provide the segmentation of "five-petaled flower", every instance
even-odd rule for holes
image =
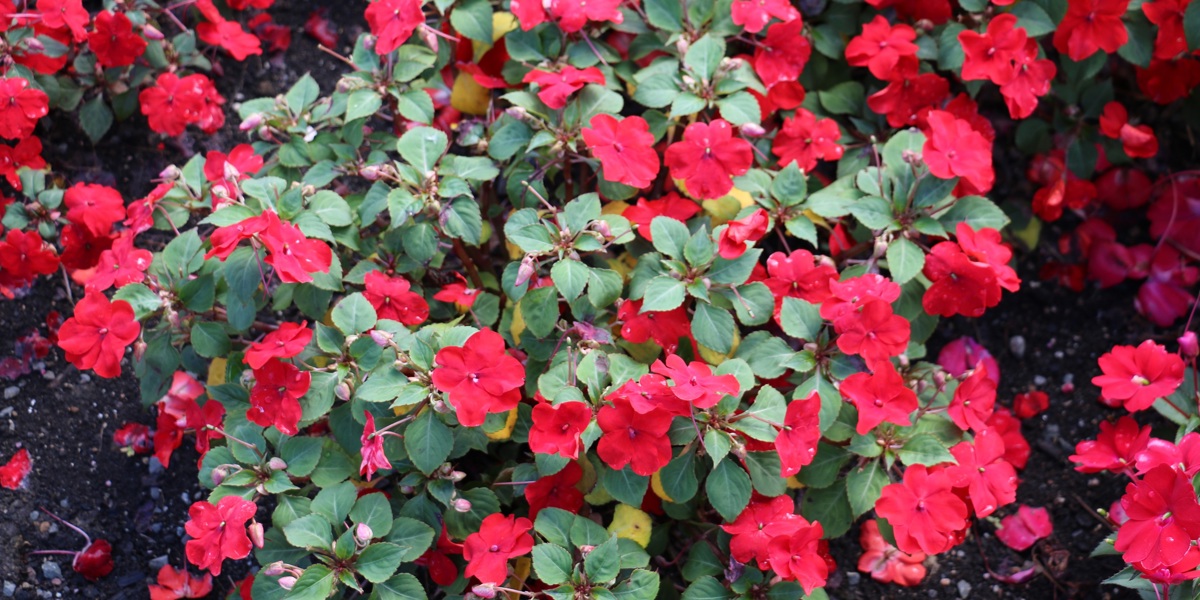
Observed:
[[[464,573],[465,577],[474,577],[483,583],[501,584],[508,579],[508,560],[530,553],[534,544],[532,536],[528,533],[532,528],[532,523],[529,519],[494,513],[483,519],[478,531],[468,536],[463,542],[462,554],[467,563]]]
[[[1184,363],[1178,355],[1170,353],[1162,346],[1150,340],[1146,340],[1136,347],[1123,345],[1114,347],[1111,351],[1101,356],[1098,361],[1103,374],[1093,378],[1092,383],[1100,387],[1102,401],[1112,406],[1122,404],[1127,411],[1134,412],[1144,410],[1152,406],[1157,399],[1169,396],[1183,383]]]
[[[451,346],[440,349],[435,356],[436,366],[432,372],[432,382],[435,388],[446,393],[461,425],[468,427],[482,426],[487,414],[506,412],[516,407],[522,396],[521,389],[525,382],[524,368],[519,361],[506,353],[504,338],[490,329],[482,329],[469,337],[462,347]]]
[[[92,369],[99,377],[116,378],[121,372],[120,362],[126,348],[136,340],[141,332],[141,327],[130,304],[123,300],[111,301],[99,292],[88,292],[76,306],[74,315],[63,324],[58,333],[58,346],[65,351],[67,360],[80,369]]]
[[[709,123],[697,122],[687,125],[682,140],[668,146],[664,158],[664,163],[670,170],[671,178],[683,180],[689,194],[700,199],[713,199],[726,195],[733,187],[732,177],[744,175],[753,164],[753,150],[749,142],[733,136],[733,128],[726,120],[716,119]]]
[[[627,117],[619,121],[609,114],[598,114],[591,119],[589,126],[581,130],[584,141],[593,154],[601,163],[604,180],[621,183],[636,188],[646,188],[658,177],[660,164],[658,154],[653,148],[654,136],[649,130],[649,124],[641,117],[635,116]]]
[[[186,532],[192,539],[186,543],[185,553],[190,563],[201,569],[210,571],[214,575],[220,575],[222,564],[225,559],[239,560],[248,556],[253,546],[246,530],[246,522],[253,518],[258,508],[255,503],[235,495],[221,497],[215,505],[207,501],[194,502],[189,509],[189,520],[185,525]]]

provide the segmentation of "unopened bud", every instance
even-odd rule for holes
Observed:
[[[284,563],[281,561],[277,561],[267,565],[263,568],[262,573],[267,576],[273,576],[280,575],[285,572]]]
[[[264,528],[262,524],[256,521],[251,523],[247,529],[247,533],[249,538],[255,547],[261,549],[264,545]]]
[[[237,180],[241,176],[241,172],[236,165],[226,161],[223,170],[224,179]]]
[[[580,552],[581,556],[585,557],[596,548],[594,545],[584,545],[579,547]]]
[[[215,468],[211,471],[211,478],[214,485],[220,485],[225,478],[229,475],[228,467],[222,465]]]
[[[297,578],[292,576],[281,577],[278,581],[280,587],[286,590],[291,590],[297,582]]]
[[[253,113],[246,118],[239,126],[240,131],[249,131],[258,128],[263,124],[264,118],[261,113]]]
[[[401,485],[399,489],[402,494],[407,495],[412,495],[415,491],[415,487],[410,485]]]
[[[358,83],[346,77],[342,77],[336,84],[336,91],[340,93],[347,93],[359,87]]]
[[[471,593],[480,598],[489,599],[495,598],[496,594],[495,584],[482,584],[475,586],[471,589]]]
[[[435,34],[426,26],[419,29],[419,36],[424,43],[435,53],[437,53],[439,49],[439,41],[437,35]]]
[[[767,132],[764,128],[757,124],[751,123],[747,123],[740,126],[741,134],[747,137],[758,137],[763,135]]]
[[[257,134],[260,138],[265,139],[272,139],[271,129],[266,124],[258,128]]]
[[[947,377],[947,373],[944,371],[936,371],[933,376],[933,380],[938,389],[943,389],[946,383]]]
[[[688,75],[684,75],[680,78],[686,88],[689,89],[695,88],[696,84],[696,79]]]
[[[1188,331],[1178,338],[1181,353],[1188,358],[1193,359],[1200,355],[1200,343],[1195,332]]]
[[[505,112],[507,115],[517,120],[522,121],[526,118],[528,113],[524,108],[517,106],[506,108]]]
[[[154,26],[148,24],[143,26],[142,33],[145,38],[154,41],[160,41],[166,38],[164,34]]]
[[[355,533],[355,538],[358,543],[365,546],[374,536],[371,527],[365,523],[360,523],[356,526]]]
[[[685,55],[688,51],[690,46],[690,42],[686,38],[681,36],[676,43],[676,49],[678,53],[681,57]]]
[[[440,414],[447,414],[452,410],[444,401],[439,399],[432,402],[431,407],[434,411]]]
[[[147,344],[143,341],[139,340],[133,345],[133,353],[135,360],[140,361],[144,356],[145,352],[147,348]]]
[[[351,391],[350,386],[343,381],[338,383],[335,387],[335,396],[340,400],[345,401],[349,401],[351,397]]]
[[[173,180],[179,178],[181,174],[181,170],[175,165],[170,165],[159,173],[159,178],[165,180]]]
[[[513,285],[518,287],[523,285],[531,279],[536,272],[532,255],[526,255],[519,265],[517,275]]]
[[[379,166],[375,165],[369,165],[359,170],[360,176],[369,181],[374,181],[378,180],[381,174]]]
[[[382,347],[385,347],[392,343],[394,338],[393,334],[387,331],[377,329],[373,329],[369,334],[372,340],[378,345]]]
[[[464,472],[455,470],[450,472],[446,479],[452,482],[457,482],[461,481],[465,478],[466,474]]]
[[[34,37],[29,37],[24,40],[25,47],[32,52],[41,52],[45,50],[44,44],[39,40]]]
[[[920,164],[923,160],[922,154],[909,149],[902,150],[901,158],[906,163],[915,166]]]
[[[612,238],[612,231],[610,226],[607,221],[601,220],[597,220],[592,223],[592,228],[599,233],[606,239]]]
[[[464,498],[457,498],[452,503],[454,510],[460,513],[466,513],[470,511],[472,507],[472,505],[470,501]]]
[[[287,469],[287,463],[282,458],[278,457],[272,457],[268,462],[268,467],[274,470],[283,470]]]

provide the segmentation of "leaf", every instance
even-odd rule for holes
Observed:
[[[801,203],[807,197],[807,177],[799,168],[798,164],[794,161],[776,174],[772,182],[770,192],[773,198],[784,206],[793,206]]]
[[[682,596],[682,600],[728,600],[733,597],[732,593],[713,577],[706,576],[692,583],[684,592]]]
[[[104,101],[104,95],[100,94],[80,108],[79,118],[80,126],[93,144],[98,143],[111,127],[114,119],[112,112]]]
[[[320,491],[313,500],[311,507],[314,513],[321,515],[330,523],[342,523],[355,504],[356,496],[356,491],[352,483],[343,482],[336,485],[330,486]]]
[[[561,546],[570,546],[570,532],[576,519],[576,515],[561,509],[551,507],[540,510],[537,515],[534,524],[535,531],[550,543]]]
[[[614,470],[606,467],[601,470],[601,484],[610,495],[620,502],[634,506],[639,506],[644,497],[649,484],[649,477],[636,474],[627,466],[620,470]]]
[[[414,575],[407,573],[400,573],[381,583],[375,583],[370,600],[427,600],[427,596],[423,587],[420,582]]]
[[[889,244],[886,253],[888,267],[894,282],[902,285],[920,273],[925,263],[925,254],[916,244],[904,237],[898,237]]]
[[[493,43],[493,17],[490,3],[485,0],[467,0],[456,3],[450,15],[450,21],[455,30],[473,40],[489,44]]]
[[[193,349],[201,356],[207,358],[223,357],[230,351],[231,345],[228,337],[220,323],[212,322],[198,322],[191,328],[190,339]]]
[[[592,551],[584,558],[584,568],[589,581],[596,583],[607,583],[613,581],[617,576],[621,568],[619,546],[617,536],[612,536],[602,543],[594,547]]]
[[[287,596],[288,600],[326,600],[332,592],[336,576],[334,572],[323,565],[312,565],[305,570],[295,583]]]
[[[388,580],[395,572],[401,563],[405,550],[396,544],[381,542],[369,545],[360,553],[355,563],[355,570],[371,583],[378,583]]]
[[[317,514],[311,514],[292,521],[282,530],[289,544],[298,548],[315,549],[329,549],[333,540],[330,523],[322,516]]]
[[[698,343],[721,354],[728,354],[732,349],[735,326],[733,316],[726,310],[714,307],[708,303],[698,302],[696,307],[691,324],[692,333]]]
[[[310,74],[306,73],[290,88],[285,97],[285,101],[290,111],[294,114],[299,114],[309,105],[316,101],[319,96],[319,86]]]
[[[532,552],[532,559],[533,567],[538,579],[542,582],[549,585],[556,585],[567,582],[570,578],[573,570],[573,561],[570,553],[559,545],[549,543],[534,545]]]
[[[649,24],[655,28],[673,32],[682,32],[682,2],[675,0],[646,0],[643,4]]]
[[[372,531],[372,538],[378,538],[387,536],[393,524],[393,517],[391,507],[386,498],[383,494],[366,494],[357,500],[349,514],[351,521],[356,524],[361,523],[366,524]]]
[[[122,300],[130,304],[137,319],[142,319],[158,310],[162,303],[162,298],[150,290],[144,284],[129,284],[118,289],[113,295],[113,300]]]
[[[664,492],[670,497],[673,502],[682,504],[691,500],[697,492],[699,483],[695,471],[695,452],[687,452],[682,455],[671,460],[659,473],[659,482]]]
[[[747,474],[734,460],[720,462],[708,476],[705,487],[710,503],[727,522],[733,522],[750,502],[752,488],[751,480]]]
[[[787,335],[803,340],[814,340],[819,332],[823,323],[818,306],[802,299],[788,296],[783,298],[780,313],[780,321],[782,329]]]
[[[859,469],[851,469],[847,477],[847,495],[855,519],[873,509],[879,497],[884,486],[890,483],[887,474],[881,467],[878,460],[869,462],[867,467]]]
[[[368,300],[360,293],[356,292],[344,298],[335,305],[331,313],[331,318],[334,324],[342,333],[349,335],[362,333],[374,327],[378,320],[377,313]]]
[[[346,102],[346,108],[345,121],[350,122],[373,115],[382,107],[382,100],[380,94],[376,91],[372,89],[362,89],[354,91],[350,94]]]
[[[650,231],[655,249],[661,253],[676,259],[684,259],[684,248],[688,244],[691,234],[685,224],[674,218],[663,216],[658,216],[651,221]]]
[[[679,307],[683,302],[686,296],[686,288],[682,281],[663,275],[653,278],[647,285],[643,297],[642,313],[654,311],[668,311]]]
[[[419,127],[407,131],[397,142],[397,150],[404,160],[418,170],[422,174],[432,171],[437,163],[448,147],[447,135],[439,130],[428,127]]]
[[[415,519],[406,517],[397,517],[392,523],[386,540],[405,549],[402,561],[408,562],[415,561],[431,546],[436,534],[433,529],[424,523]],[[367,494],[370,496],[379,494]]]
[[[862,84],[856,81],[844,81],[827,90],[818,91],[818,98],[822,106],[830,113],[837,115],[861,114],[865,98],[865,90]]]
[[[726,49],[723,37],[707,34],[688,47],[683,64],[697,76],[706,81],[711,81],[725,55]]]
[[[760,106],[757,101],[749,92],[739,91],[724,98],[717,102],[717,106],[723,119],[738,127],[748,124],[758,124],[762,119]]]
[[[980,196],[965,196],[957,200],[954,205],[936,219],[949,231],[954,231],[958,223],[962,222],[969,225],[976,230],[987,228],[1000,230],[1009,224],[1009,220],[1005,213],[990,200]]]
[[[931,466],[943,463],[956,463],[955,459],[942,442],[930,434],[917,434],[908,440],[897,453],[900,460],[907,465],[917,464]]]
[[[348,203],[336,193],[328,190],[319,190],[308,201],[310,210],[322,221],[332,227],[344,227],[353,224],[353,213]]]
[[[1200,50],[1200,3],[1192,2],[1187,6],[1184,14],[1183,23],[1183,29],[1185,33],[1189,51],[1195,51]]]
[[[551,277],[556,287],[568,301],[572,302],[580,296],[588,282],[590,268],[580,261],[567,258],[556,262],[551,268]]]
[[[519,306],[521,313],[530,332],[538,338],[545,338],[552,333],[559,317],[558,304],[560,295],[555,287],[542,287],[528,292],[520,299]]]
[[[829,539],[840,537],[848,531],[853,521],[852,511],[847,498],[847,489],[843,481],[839,481],[827,488],[808,490],[804,495],[800,510],[802,515],[810,521],[816,521],[822,524],[824,532],[823,537]]]
[[[434,414],[432,410],[426,410],[409,424],[404,433],[404,445],[411,461],[423,474],[430,475],[446,460],[454,446],[454,438],[452,432]]]

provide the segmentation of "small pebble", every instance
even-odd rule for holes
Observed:
[[[1026,349],[1026,341],[1023,336],[1017,335],[1009,339],[1009,347],[1012,354],[1018,358],[1022,358],[1024,356]]]
[[[161,569],[164,565],[168,564],[170,558],[166,555],[161,555],[150,560],[148,566],[153,571],[157,571]]]
[[[852,586],[855,586],[859,584],[861,580],[861,575],[857,572],[850,571],[852,572],[848,572],[846,576],[848,584]]]
[[[969,595],[972,587],[969,583],[963,580],[957,581],[957,587],[960,598],[966,599]]]
[[[1036,375],[1034,378],[1034,382],[1036,386],[1041,387],[1046,386],[1047,380],[1044,376],[1040,375]]]
[[[4,389],[3,395],[5,400],[11,399],[15,397],[19,394],[20,388],[16,386],[9,386]]]
[[[48,580],[61,579],[62,577],[62,573],[60,565],[56,562],[52,560],[44,561],[41,566],[43,577]]]
[[[3,592],[4,597],[13,597],[15,593],[16,589],[16,584],[10,581],[5,580],[3,583],[2,594]]]

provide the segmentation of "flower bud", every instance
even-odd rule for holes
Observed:
[[[368,165],[359,170],[360,176],[369,181],[375,181],[379,179],[381,172],[379,166],[375,165]]]
[[[39,40],[34,37],[29,37],[24,40],[25,47],[30,51],[37,53],[45,50],[44,44]]]
[[[496,595],[495,584],[482,584],[475,586],[471,589],[471,593],[480,598],[489,599],[495,598]]]
[[[1180,350],[1185,358],[1193,359],[1200,355],[1200,343],[1195,332],[1188,331],[1178,338]]]
[[[439,399],[432,402],[431,407],[434,411],[440,414],[447,414],[452,410],[444,401]]]
[[[259,128],[263,124],[264,118],[261,113],[253,113],[246,118],[239,126],[240,131],[248,131]]]
[[[452,482],[457,482],[461,481],[465,478],[466,474],[464,472],[455,470],[450,472],[446,479]]]
[[[136,360],[140,361],[144,356],[145,352],[147,348],[147,344],[143,341],[137,340],[133,346],[133,355]]]
[[[282,459],[278,457],[272,457],[268,462],[268,467],[274,470],[283,470],[287,469],[287,463]]]
[[[229,470],[224,464],[215,468],[211,472],[211,478],[214,485],[220,485],[225,478],[229,475]]]
[[[271,128],[266,125],[263,125],[258,129],[257,134],[260,138],[265,139],[273,139]]]
[[[278,581],[280,587],[286,590],[291,590],[297,582],[297,578],[292,576],[281,577]]]
[[[606,239],[610,239],[613,237],[611,228],[607,221],[601,220],[597,220],[592,223],[592,228],[599,233]]]
[[[393,334],[384,330],[374,329],[369,334],[372,340],[378,345],[382,347],[385,347],[392,343],[394,338]]]
[[[335,387],[335,396],[340,400],[345,401],[349,401],[351,397],[351,390],[349,385],[344,381],[338,383]]]
[[[146,39],[154,41],[160,41],[166,38],[164,34],[155,27],[148,24],[143,26],[142,33]]]
[[[580,552],[582,557],[586,557],[591,552],[595,549],[595,545],[584,545],[579,547]]]
[[[686,38],[681,36],[676,42],[676,50],[680,56],[684,56],[688,51],[690,46],[690,42]]]
[[[251,523],[247,529],[247,533],[249,538],[255,547],[260,549],[263,548],[264,542],[264,528],[262,524],[256,521]]]
[[[751,123],[746,123],[740,127],[741,134],[748,137],[758,137],[763,135],[767,132],[764,128],[757,124]]]
[[[523,121],[527,116],[527,112],[524,108],[517,106],[506,108],[505,113],[510,117],[519,121]]]
[[[374,537],[371,527],[365,523],[360,523],[356,526],[355,533],[355,540],[361,545],[366,545]]]
[[[225,179],[237,181],[239,179],[242,173],[235,165],[227,161],[226,160],[223,170],[223,175]]]
[[[471,502],[464,498],[457,498],[452,503],[453,508],[458,512],[462,513],[466,513],[470,511],[472,507]]]
[[[267,565],[263,568],[262,573],[267,576],[273,576],[280,575],[285,572],[284,563],[281,561],[277,561]]]
[[[419,36],[424,43],[435,53],[437,53],[439,49],[439,41],[437,36],[426,26],[419,29]]]
[[[399,489],[402,494],[407,495],[412,495],[415,491],[415,487],[410,485],[402,485]]]
[[[514,286],[521,286],[528,282],[535,274],[536,270],[533,263],[533,259],[532,255],[526,255],[519,265],[516,278],[514,282]]]
[[[170,165],[159,173],[159,179],[172,180],[179,178],[181,174],[181,170],[175,165]]]

